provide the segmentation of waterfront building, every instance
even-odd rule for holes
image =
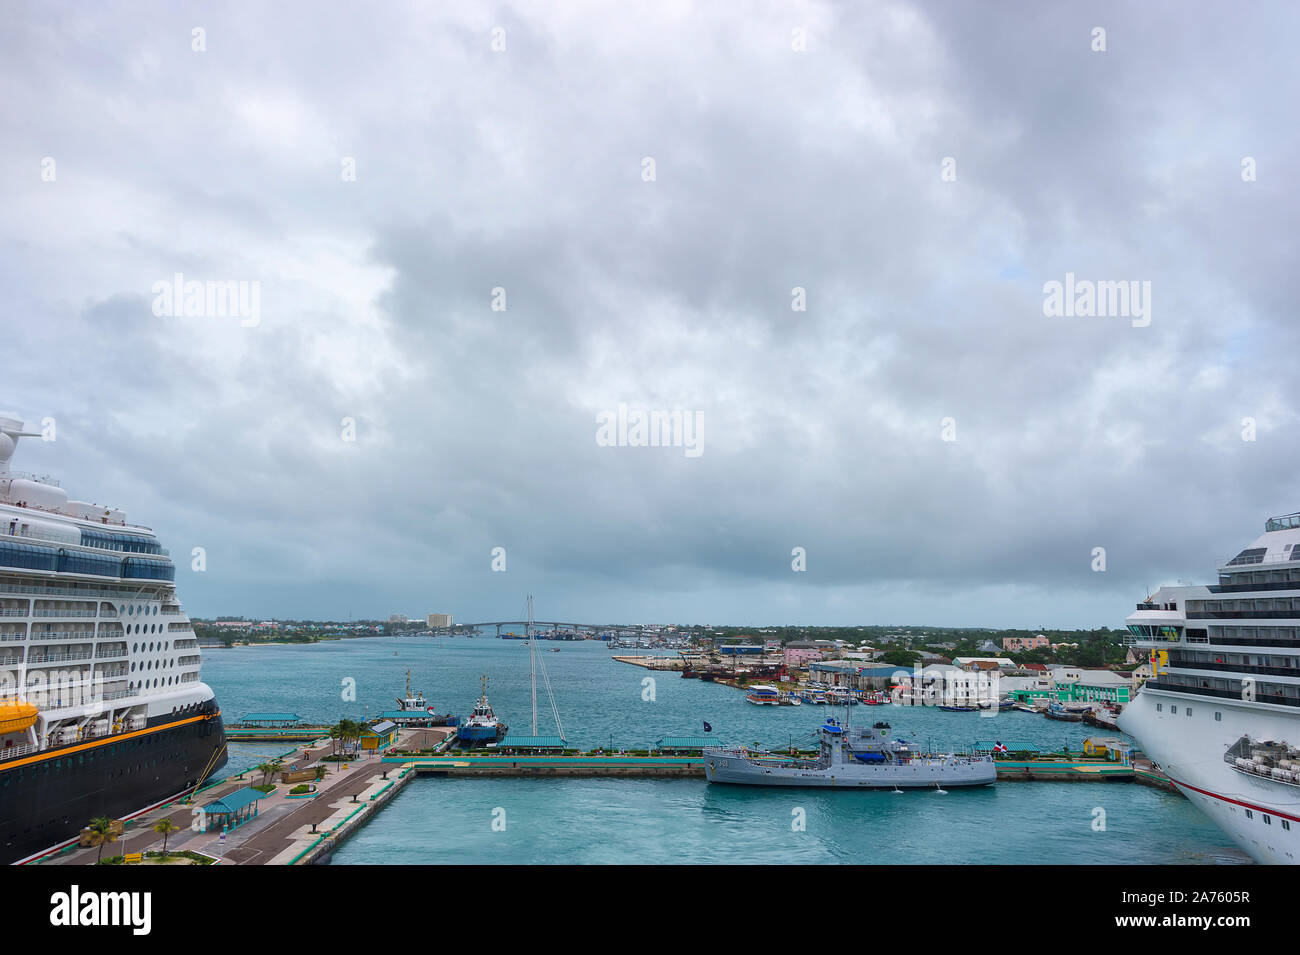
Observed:
[[[967,670],[953,665],[933,664],[918,670],[907,670],[892,668],[896,701],[906,705],[973,705],[994,700],[999,678],[998,674]]]
[[[783,653],[784,662],[790,667],[801,667],[811,661],[820,660],[823,655],[822,650],[814,645],[803,643],[790,643],[785,646]]]
[[[829,685],[857,690],[888,689],[892,683],[892,678],[899,668],[890,664],[840,660],[824,660],[808,664],[809,678]]]
[[[392,745],[398,738],[398,727],[394,722],[387,720],[381,720],[366,727],[360,732],[360,749],[377,751],[385,749]]]
[[[721,655],[740,656],[755,656],[764,654],[764,646],[755,644],[723,644],[718,647],[718,651]]]
[[[426,616],[426,626],[433,628],[450,628],[453,624],[453,619],[452,614],[432,613]]]

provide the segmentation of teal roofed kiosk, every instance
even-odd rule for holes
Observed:
[[[259,790],[249,787],[245,787],[202,806],[201,831],[206,832],[225,827],[232,830],[258,815],[258,802],[266,795]]]

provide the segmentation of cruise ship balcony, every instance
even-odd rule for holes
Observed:
[[[65,641],[72,639],[89,640],[94,638],[94,630],[62,630],[34,631],[29,634],[29,641],[34,642]]]
[[[85,648],[65,651],[46,652],[39,649],[33,649],[27,661],[29,665],[60,662],[68,662],[82,660],[89,660],[94,657],[89,647]]]

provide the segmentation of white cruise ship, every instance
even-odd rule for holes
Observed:
[[[196,637],[174,594],[175,567],[150,528],[127,523],[122,511],[73,500],[52,480],[9,471],[19,438],[30,435],[19,420],[0,415],[0,864],[27,861],[72,842],[93,817],[125,818],[186,793],[226,763],[224,730],[213,691],[199,680],[200,654]]]
[[[1133,735],[1179,788],[1259,863],[1296,864],[1300,859],[1300,513],[1268,519],[1264,534],[1219,568],[1217,585],[1162,587],[1128,617],[1129,641],[1147,650],[1157,670],[1119,717],[1120,728]]]

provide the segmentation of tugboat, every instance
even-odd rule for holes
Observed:
[[[486,697],[486,675],[482,675],[482,694],[474,709],[472,715],[458,728],[458,738],[461,742],[471,746],[495,743],[506,736],[508,727],[496,718],[492,708]]]
[[[877,721],[871,728],[844,728],[832,716],[820,728],[820,753],[815,759],[799,759],[746,749],[707,748],[703,752],[707,780],[712,783],[800,787],[868,788],[873,789],[933,788],[941,792],[949,786],[982,786],[996,782],[996,768],[990,755],[925,754],[914,751],[909,743],[889,737],[890,724]]]
[[[437,714],[434,707],[429,705],[420,690],[412,694],[410,684],[410,669],[406,673],[406,689],[404,698],[395,698],[399,709],[382,714],[384,718],[396,723],[400,726],[415,727],[433,727],[456,726],[460,719],[452,714]]]
[[[410,671],[409,668],[406,672],[406,685],[405,698],[396,698],[399,710],[404,711],[414,711],[429,712],[428,705],[422,693],[418,691],[413,696],[410,687]]]

